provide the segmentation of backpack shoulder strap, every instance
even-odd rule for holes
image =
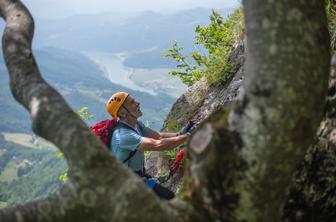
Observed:
[[[118,123],[118,126],[116,128],[120,126],[121,127],[129,129],[137,133],[138,133],[135,129],[129,126],[128,125],[118,121],[117,125]],[[137,150],[136,148],[135,150],[131,151],[128,156],[123,162],[124,163],[126,163],[128,161],[136,154]],[[139,123],[139,128],[142,133],[143,131],[142,126]]]
[[[125,163],[129,160],[136,154],[137,150],[136,148],[135,150],[131,151],[128,156],[123,162],[124,163]]]

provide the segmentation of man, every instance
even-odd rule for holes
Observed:
[[[106,110],[113,118],[118,119],[118,124],[112,135],[112,154],[117,158],[122,161],[135,172],[142,177],[146,177],[144,166],[144,151],[162,151],[176,148],[185,142],[188,138],[188,134],[192,129],[191,124],[189,127],[178,133],[172,133],[158,132],[145,126],[142,122],[138,121],[138,118],[142,116],[142,112],[140,108],[140,103],[127,93],[125,92],[118,92],[111,96],[106,105]],[[147,185],[160,197],[164,199],[170,199],[174,197],[174,193],[158,184],[152,179],[147,178],[146,181]]]

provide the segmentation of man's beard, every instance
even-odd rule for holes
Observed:
[[[138,119],[136,118],[140,118],[143,114],[139,106],[138,109],[136,111],[132,112],[130,112],[130,113],[132,117]]]

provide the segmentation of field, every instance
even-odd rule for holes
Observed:
[[[1,158],[6,151],[0,148],[0,160]]]
[[[176,98],[178,97],[183,93],[184,93],[187,88],[180,80],[178,77],[172,76],[168,74],[169,70],[170,69],[131,69],[131,73],[130,78],[133,81],[138,85],[144,88],[146,88],[152,90],[156,93],[161,92],[163,92],[171,96]]]
[[[17,164],[15,160],[11,160],[7,165],[2,173],[1,172],[0,178],[0,182],[10,182],[16,179],[17,179]]]
[[[8,205],[7,204],[6,202],[1,202],[0,200],[0,209],[3,208],[4,208]]]
[[[30,134],[18,133],[2,133],[6,141],[18,144],[29,148],[36,149],[40,149],[57,150],[57,148],[52,144],[45,140],[41,138],[38,138]],[[0,154],[1,156],[1,152]]]

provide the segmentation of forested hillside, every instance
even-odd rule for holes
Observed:
[[[64,160],[56,158],[57,150],[55,147],[52,149],[44,147],[32,146],[29,147],[5,140],[4,135],[0,134],[0,195],[0,206],[12,205],[29,201],[39,198],[45,197],[55,192],[62,183],[59,179],[60,173],[64,171],[66,164]],[[18,140],[20,139],[20,135],[16,135]]]

